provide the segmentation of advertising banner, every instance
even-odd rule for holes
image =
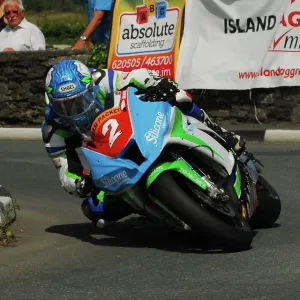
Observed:
[[[161,75],[170,78],[175,78],[177,60],[179,52],[180,38],[183,11],[186,0],[170,0],[166,1],[146,0],[116,0],[113,13],[113,21],[108,60],[108,68],[111,68],[124,71],[129,71],[140,68],[148,68],[156,71]]]
[[[255,74],[249,73],[244,74],[244,78],[241,80],[250,80],[255,77],[254,83],[255,87],[266,87],[289,86],[298,86],[300,83],[300,0],[285,0],[289,4],[281,18],[279,26],[277,30],[263,62],[262,66]]]
[[[299,85],[300,79],[300,0],[241,0],[237,1],[227,0],[189,0],[186,4],[185,25],[180,52],[176,78],[182,88],[217,89],[250,89],[254,88]]]

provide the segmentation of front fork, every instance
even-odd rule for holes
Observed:
[[[225,202],[228,200],[229,196],[225,193],[224,189],[219,187],[214,183],[210,180],[209,176],[202,171],[199,167],[192,163],[190,163],[185,159],[177,153],[171,152],[170,154],[172,158],[178,161],[183,161],[187,166],[188,167],[196,173],[197,173],[200,178],[205,182],[206,186],[206,190],[209,197],[216,200],[219,199]]]
[[[256,186],[260,171],[255,164],[256,161],[262,164],[258,160],[254,158],[253,154],[245,152],[239,158],[239,163],[242,174],[243,182],[242,181],[243,191],[241,199],[242,205],[246,206],[247,210],[247,219],[249,219],[255,214],[258,204],[257,191]]]
[[[148,190],[149,195],[151,195],[150,188],[151,185],[156,179],[159,175],[166,171],[171,171],[179,173],[183,176],[187,178],[204,191],[206,192],[210,199],[219,202],[226,203],[229,199],[229,195],[226,194],[223,188],[218,187],[216,184],[211,181],[208,175],[191,162],[189,162],[183,157],[177,153],[169,152],[168,159],[166,160],[172,160],[172,162],[165,162],[158,165],[152,169],[148,176],[146,183]],[[181,221],[171,212],[166,207],[161,204],[159,200],[154,198],[150,196],[151,199],[157,204],[175,220],[181,222],[184,228],[186,228],[185,224]],[[210,203],[207,204],[210,205]]]
[[[251,185],[254,189],[252,193],[246,193],[242,191],[243,187],[245,190],[245,186],[242,182],[244,178],[249,180],[248,174],[244,174],[245,172],[243,167],[241,161],[244,161],[242,156],[237,164],[235,174],[235,181],[233,185],[235,192],[239,201],[242,218],[248,221],[255,211],[256,207],[257,206],[253,206],[254,201],[250,199],[257,199],[256,194],[256,185]],[[225,191],[210,180],[209,175],[205,174],[199,167],[192,162],[190,163],[185,159],[181,156],[176,153],[170,153],[173,158],[177,160],[182,161],[192,170],[197,173],[200,178],[205,182],[207,186],[205,190],[207,191],[207,195],[212,199],[216,201],[220,201],[224,203],[228,202],[229,196]],[[251,187],[250,182],[247,182],[247,187]],[[252,195],[248,198],[243,196],[245,195]],[[256,168],[254,164],[250,167],[256,169]],[[255,174],[252,174],[253,179]]]

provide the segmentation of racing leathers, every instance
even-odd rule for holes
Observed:
[[[91,182],[85,171],[83,164],[80,159],[77,151],[81,146],[85,138],[76,128],[63,119],[56,115],[46,95],[46,103],[45,120],[42,125],[42,131],[43,139],[47,153],[58,170],[61,185],[68,193],[73,194],[85,199],[82,205],[83,213],[90,219],[97,222],[98,219],[107,219],[115,221],[133,212],[127,203],[120,201],[117,206],[113,201],[104,201],[104,192],[98,191],[91,193]],[[241,146],[240,139],[217,125],[210,120],[206,113],[194,104],[189,94],[183,90],[179,90],[177,85],[174,81],[161,77],[153,71],[146,69],[140,69],[129,72],[116,71],[111,69],[105,69],[98,71],[94,69],[91,72],[94,85],[93,89],[96,94],[102,109],[105,110],[115,106],[114,97],[114,92],[124,89],[129,86],[133,86],[142,92],[153,101],[158,100],[163,100],[170,101],[181,109],[184,114],[194,117],[204,122],[211,128],[219,133],[224,133],[233,139],[232,148]],[[104,204],[109,206],[104,208]]]

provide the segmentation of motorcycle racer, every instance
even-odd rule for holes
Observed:
[[[103,227],[111,221],[115,221],[132,213],[132,209],[126,202],[118,201],[118,197],[105,197],[104,193],[98,190],[93,190],[91,179],[87,174],[77,151],[85,141],[90,139],[89,132],[93,121],[103,111],[118,105],[115,92],[134,85],[143,95],[144,100],[158,101],[165,100],[176,106],[185,114],[203,122],[225,139],[229,147],[240,153],[245,149],[245,141],[239,136],[227,131],[210,120],[207,114],[192,102],[191,96],[186,92],[179,89],[175,81],[161,77],[154,71],[147,69],[139,69],[129,72],[125,72],[109,69],[98,70],[89,68],[80,61],[72,60],[63,60],[52,67],[49,71],[46,78],[46,108],[45,119],[42,125],[42,135],[46,150],[58,171],[62,187],[69,193],[84,199],[82,209],[85,216],[95,222],[99,227]]]

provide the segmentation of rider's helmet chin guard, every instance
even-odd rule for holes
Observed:
[[[82,63],[75,60],[65,60],[56,64],[48,73],[46,81],[46,92],[53,109],[56,114],[67,122],[75,127],[79,132],[84,133],[88,132],[93,121],[102,111],[93,88],[93,83],[90,70]]]

